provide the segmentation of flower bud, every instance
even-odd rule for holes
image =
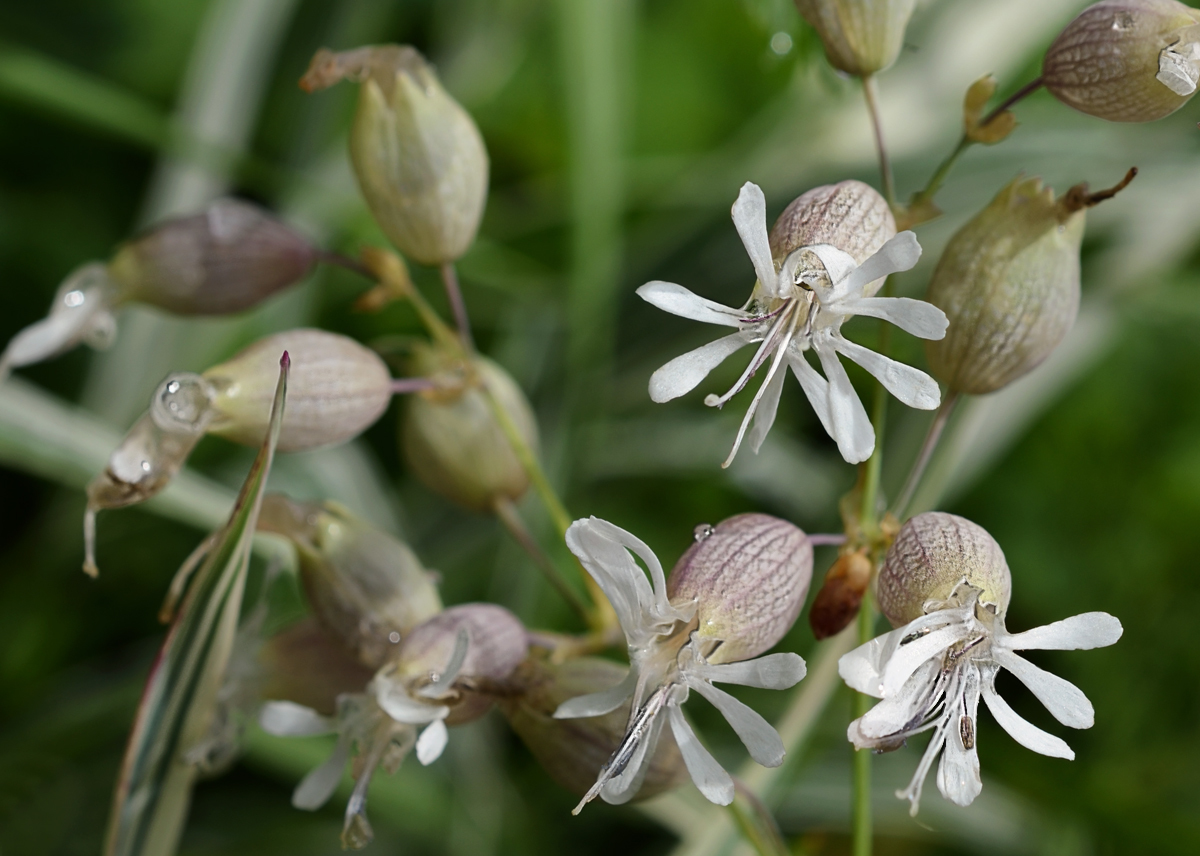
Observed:
[[[409,398],[401,427],[401,442],[406,460],[422,483],[459,505],[477,511],[490,512],[499,498],[515,500],[521,497],[529,486],[527,473],[496,418],[484,388],[500,403],[529,449],[536,453],[538,442],[537,423],[529,403],[519,386],[501,367],[484,357],[472,357],[470,363],[430,346],[418,345],[413,349],[412,374],[434,379],[436,388],[416,393]]]
[[[514,730],[552,779],[579,797],[587,793],[624,736],[631,711],[628,703],[607,714],[583,718],[555,719],[552,714],[569,699],[602,691],[620,683],[628,670],[611,661],[586,656],[557,664],[531,659],[519,666],[509,681],[512,692],[497,701]],[[636,799],[646,799],[683,784],[688,774],[670,729],[663,729]]]
[[[913,517],[904,524],[887,553],[877,580],[877,598],[881,611],[896,628],[924,615],[927,601],[945,601],[961,581],[965,580],[982,591],[978,602],[993,605],[1001,616],[1006,612],[1011,596],[1011,576],[1001,548],[985,529],[964,518],[943,512],[928,512]]]
[[[472,118],[443,88],[430,66],[416,50],[408,46],[368,46],[338,54],[322,49],[315,56],[300,86],[310,92],[349,79],[362,83],[350,137],[350,155],[361,190],[379,226],[403,254],[424,264],[436,265],[455,260],[465,252],[474,240],[486,199],[488,179],[488,156],[481,136]]]
[[[721,640],[721,645],[705,657],[710,664],[727,663],[753,658],[774,646],[795,623],[806,597],[811,580],[813,556],[811,543],[804,532],[789,522],[765,514],[749,513],[731,517],[714,527],[698,526],[695,542],[676,564],[667,582],[671,603],[696,601],[699,638]]]
[[[1065,28],[1048,50],[1043,63],[1042,81],[1048,90],[1062,102],[1086,114],[1117,122],[1146,122],[1164,117],[1183,106],[1195,92],[1200,75],[1200,11],[1175,0],[1106,0],[1088,7]]]
[[[213,415],[210,405],[213,391],[204,379],[191,374],[176,374],[167,378],[157,389],[148,412],[137,421],[111,456],[104,471],[90,482],[87,489],[88,502],[85,517],[85,571],[94,576],[98,573],[95,563],[95,518],[98,510],[124,507],[147,500],[165,488],[178,472],[205,431]]]
[[[445,721],[450,726],[472,721],[483,715],[491,706],[494,694],[528,655],[527,632],[519,620],[505,608],[485,603],[472,603],[449,608],[419,625],[404,639],[394,659],[380,671],[378,679],[403,682],[410,686],[412,694],[421,695],[421,687],[435,683],[454,653],[460,631],[465,631],[468,638],[466,655],[454,684],[457,696],[438,696],[451,710]]]
[[[306,618],[264,641],[258,654],[262,681],[259,691],[262,699],[285,700],[311,708],[321,714],[331,716],[336,713],[338,696],[344,693],[361,692],[371,679],[373,672],[358,662],[312,618]]]
[[[240,352],[230,360],[207,370],[203,376],[215,391],[212,403],[214,417],[209,432],[246,445],[260,445],[266,430],[278,374],[279,355],[286,351],[291,355],[291,368],[287,400],[278,447],[278,451],[301,451],[346,442],[361,433],[381,416],[392,397],[390,372],[376,353],[347,337],[315,329],[299,329],[268,336]]]
[[[866,76],[889,67],[895,62],[902,46],[906,28],[913,11],[915,0],[794,0],[799,12],[820,36],[828,61],[838,70],[857,76]]]
[[[1090,195],[1082,184],[1056,200],[1052,189],[1043,187],[1039,178],[1016,178],[950,240],[933,274],[925,300],[945,311],[950,324],[945,338],[925,343],[931,372],[955,393],[982,394],[998,390],[1035,368],[1056,348],[1074,323],[1080,298],[1080,248],[1085,226],[1085,209],[1118,191],[1135,174],[1133,170],[1124,183],[1110,191]]]
[[[183,315],[218,315],[242,311],[304,278],[316,261],[316,251],[301,235],[254,205],[233,198],[214,201],[201,213],[167,220],[121,246],[107,267],[109,276],[120,290],[120,299],[140,301]]]
[[[773,258],[778,264],[798,248],[818,244],[829,244],[849,254],[860,264],[875,253],[897,233],[894,216],[884,197],[867,184],[853,179],[814,188],[795,198],[780,215],[771,229],[769,240]],[[801,263],[799,274],[807,273],[810,266],[824,268],[813,253]],[[871,296],[882,284],[882,280],[867,289],[866,296]]]
[[[401,541],[358,518],[337,503],[299,503],[277,493],[265,496],[259,518],[259,529],[287,536],[297,548],[301,579],[309,603],[322,625],[366,666],[376,670],[395,653],[402,638],[416,626],[443,610],[434,579],[410,548]]]
[[[865,548],[840,555],[826,575],[824,583],[818,592],[810,609],[809,619],[815,638],[819,640],[832,636],[844,629],[858,614],[862,600],[870,581],[872,567]]]

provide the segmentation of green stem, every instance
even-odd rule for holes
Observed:
[[[893,507],[892,512],[897,518],[903,520],[917,488],[939,442],[946,424],[959,399],[958,392],[948,391],[936,413],[919,453],[907,478],[898,499]]]
[[[895,189],[893,175],[884,139],[881,118],[878,106],[878,91],[875,76],[869,75],[862,78],[864,95],[871,121],[880,164],[881,178],[884,196],[890,207],[895,205]]]
[[[853,773],[853,799],[852,810],[853,856],[871,856],[872,850],[871,749],[860,749],[855,751]],[[873,636],[876,614],[873,600],[868,590],[861,606],[857,624],[857,635],[859,644],[866,644]],[[875,699],[860,693],[854,693],[854,716],[859,718],[870,709]]]
[[[445,262],[440,266],[439,270],[459,333],[468,352],[475,350],[467,309],[461,290],[456,269],[453,262]]]
[[[908,208],[913,209],[931,202],[936,195],[957,160],[974,142],[963,134],[954,150],[944,159],[923,189],[912,196]]]
[[[510,499],[504,496],[496,498],[494,510],[497,516],[513,538],[531,558],[550,583],[578,615],[586,621],[590,618],[588,607],[560,573],[556,565],[540,546],[524,524],[516,507]]]

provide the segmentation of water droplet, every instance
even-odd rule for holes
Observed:
[[[770,40],[770,47],[773,52],[779,56],[783,56],[790,52],[793,46],[793,41],[791,36],[785,32],[781,31],[775,33]]]
[[[149,473],[152,468],[151,462],[147,460],[143,460],[140,464],[140,468],[141,468],[143,472]]]
[[[401,638],[400,634],[395,631],[391,631],[388,636],[388,640],[393,644],[397,644],[400,642]]]
[[[703,541],[709,537],[715,532],[714,527],[708,524],[700,524],[695,527],[694,532],[695,541],[698,543]]]
[[[63,303],[70,308],[75,308],[81,306],[85,300],[85,296],[83,292],[79,290],[72,290],[63,296]]]

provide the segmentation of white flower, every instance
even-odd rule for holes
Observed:
[[[753,418],[750,445],[757,452],[774,420],[788,363],[826,430],[837,442],[841,454],[850,464],[865,461],[873,452],[875,439],[872,425],[837,355],[853,360],[877,378],[890,393],[909,406],[925,410],[938,408],[941,396],[936,382],[925,373],[873,352],[842,337],[840,326],[855,314],[884,319],[920,338],[937,339],[944,337],[948,321],[940,309],[917,299],[873,297],[885,276],[914,267],[922,250],[910,230],[896,235],[859,266],[851,255],[827,243],[800,247],[786,257],[777,271],[771,252],[767,233],[765,197],[758,185],[745,183],[732,209],[732,218],[758,276],[758,285],[743,309],[729,308],[696,295],[678,284],[656,281],[645,284],[636,292],[647,302],[681,317],[734,328],[738,331],[669,361],[652,375],[648,389],[654,402],[667,402],[692,390],[721,362],[747,344],[761,343],[747,368],[725,396],[708,395],[705,404],[720,407],[745,386],[751,376],[769,361],[766,377],[751,402],[725,466],[731,463]],[[810,348],[816,355],[826,376],[819,374],[803,355]],[[813,255],[821,265],[811,265]]]
[[[1086,613],[1021,633],[1009,634],[995,605],[979,602],[981,590],[963,579],[945,602],[927,601],[924,615],[902,627],[862,645],[841,658],[838,671],[849,686],[882,701],[848,727],[848,737],[856,748],[886,751],[900,747],[912,735],[931,729],[934,733],[909,786],[896,794],[911,801],[911,814],[917,814],[923,783],[938,754],[942,754],[936,783],[943,796],[961,807],[971,804],[982,788],[976,744],[977,708],[981,697],[997,722],[1021,745],[1046,756],[1074,759],[1067,743],[1024,720],[994,690],[998,671],[1005,668],[1025,684],[1059,722],[1077,730],[1093,726],[1093,706],[1076,686],[1035,666],[1014,652],[1029,649],[1073,650],[1102,647],[1115,643],[1123,633],[1119,620],[1103,612]]]
[[[260,710],[259,721],[265,731],[278,736],[311,736],[336,732],[339,738],[328,760],[305,776],[293,793],[292,804],[297,808],[314,811],[328,801],[341,780],[344,769],[355,747],[358,756],[353,767],[356,783],[345,811],[343,842],[348,847],[361,848],[374,837],[366,815],[366,794],[375,769],[381,766],[389,773],[394,772],[414,745],[419,762],[426,766],[440,757],[449,739],[445,720],[451,711],[448,705],[438,703],[450,695],[470,647],[467,630],[459,630],[451,657],[443,671],[429,674],[423,686],[401,681],[387,665],[376,674],[364,693],[339,695],[337,717],[326,717],[305,706],[286,701],[269,702]]]
[[[662,566],[646,544],[616,525],[594,518],[576,521],[567,531],[566,542],[612,603],[628,643],[630,670],[624,681],[608,690],[575,698],[563,703],[554,714],[557,719],[596,716],[611,712],[632,698],[631,713],[626,735],[574,813],[598,795],[611,804],[625,803],[638,793],[665,721],[669,726],[691,776],[701,793],[712,802],[727,806],[734,798],[734,781],[697,739],[680,708],[694,689],[722,712],[756,761],[765,766],[778,766],[784,758],[784,747],[775,729],[757,712],[713,685],[713,681],[782,690],[797,683],[805,674],[804,661],[795,653],[781,653],[735,663],[710,664],[705,660],[721,645],[720,640],[703,640],[697,633],[696,602],[671,603]],[[653,581],[649,582],[630,551],[644,561]]]

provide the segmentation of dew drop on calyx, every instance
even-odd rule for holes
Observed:
[[[401,637],[399,633],[395,631],[391,631],[388,636],[388,640],[393,644],[399,644]]]
[[[151,414],[156,424],[164,430],[193,434],[203,431],[210,417],[210,408],[213,394],[210,384],[201,376],[187,373],[179,373],[167,378],[159,387],[152,401]]]
[[[708,524],[700,524],[695,527],[694,532],[694,538],[697,543],[704,541],[714,533],[715,528]]]

